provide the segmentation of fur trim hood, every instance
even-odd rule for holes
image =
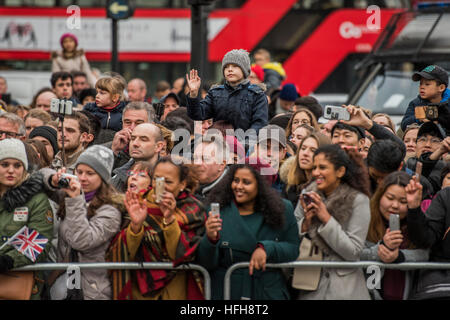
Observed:
[[[43,174],[39,172],[35,172],[20,185],[17,187],[7,190],[1,199],[4,203],[6,211],[10,212],[17,207],[22,206],[30,200],[34,196],[42,191],[44,186],[43,181]]]
[[[288,185],[288,175],[290,170],[293,165],[295,165],[295,156],[291,156],[284,161],[280,167],[279,174],[281,180],[284,184]]]

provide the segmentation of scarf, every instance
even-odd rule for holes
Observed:
[[[97,190],[95,190],[84,194],[85,196],[85,200],[87,203],[91,201],[94,197],[96,193]]]
[[[196,250],[205,231],[204,225],[206,218],[206,213],[202,204],[187,191],[181,192],[176,199],[177,205],[174,215],[181,230],[181,233],[176,251],[176,260],[171,260],[167,251],[164,234],[162,229],[163,221],[163,215],[158,205],[153,200],[154,189],[140,195],[147,200],[147,217],[144,223],[144,236],[135,257],[135,261],[144,262],[172,262],[174,266],[194,261]],[[112,270],[113,300],[133,299],[132,292],[132,283],[136,283],[140,293],[144,296],[154,296],[161,292],[164,288],[176,275],[176,270],[134,270],[132,275],[130,270]],[[129,262],[129,255],[126,240],[127,227],[130,222],[129,214],[125,214],[126,223],[112,242],[107,254],[107,260],[114,262]],[[188,271],[188,299],[203,299],[203,279],[197,271]]]
[[[317,189],[317,185],[314,181],[304,189],[307,191],[314,191],[319,194],[327,209],[331,216],[338,221],[341,225],[348,221],[353,212],[353,203],[356,196],[359,192],[345,183],[340,183],[336,189],[327,197]],[[329,255],[333,250],[321,237],[318,233],[318,229],[323,223],[316,217],[312,217],[311,224],[308,233],[313,244],[317,245],[325,254]]]

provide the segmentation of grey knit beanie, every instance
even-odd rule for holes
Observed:
[[[112,150],[104,146],[100,145],[93,145],[85,150],[78,158],[75,165],[75,169],[79,164],[85,164],[89,166],[96,171],[105,182],[108,183],[110,182],[114,161],[114,156]]]
[[[9,158],[18,160],[22,162],[24,167],[27,172],[28,168],[28,160],[25,147],[22,141],[15,139],[5,139],[0,141],[0,161],[5,159],[9,159]]]
[[[240,49],[234,49],[226,53],[222,60],[222,74],[224,71],[224,69],[226,65],[231,63],[236,65],[240,67],[243,72],[244,76],[244,78],[247,78],[250,74],[251,68],[251,64],[249,54],[246,50]]]

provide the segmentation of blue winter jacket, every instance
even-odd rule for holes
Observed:
[[[415,107],[420,106],[425,106],[430,104],[431,103],[427,100],[422,99],[419,95],[416,98],[410,102],[401,123],[401,128],[404,132],[405,131],[407,126],[413,123],[417,123],[420,125],[422,122],[415,118]],[[443,99],[440,101],[443,102],[449,101],[450,95],[450,91],[447,87],[443,94]],[[450,113],[450,106],[448,106],[448,109]]]
[[[84,110],[89,112],[98,118],[101,123],[102,129],[110,129],[116,132],[122,130],[122,116],[123,110],[128,103],[125,101],[121,101],[118,106],[113,109],[109,111],[97,106],[95,102],[89,103],[85,105]]]
[[[259,86],[250,84],[248,80],[234,88],[227,83],[211,88],[208,92],[207,96],[202,101],[198,98],[191,98],[187,95],[187,109],[189,117],[194,120],[204,120],[212,118],[214,122],[220,120],[224,120],[228,122],[236,129],[242,129],[245,131],[251,128],[259,132],[259,129],[267,125],[268,121],[268,101],[263,91]]]

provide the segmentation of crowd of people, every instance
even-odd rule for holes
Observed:
[[[418,97],[412,101],[399,129],[387,114],[374,114],[362,106],[342,105],[350,115],[350,120],[323,120],[323,107],[311,96],[302,97],[294,84],[282,83],[286,75],[280,64],[272,62],[266,49],[255,51],[253,63],[245,50],[231,50],[222,59],[223,82],[205,89],[196,69],[171,85],[159,83],[154,98],[149,94],[142,79],[125,80],[121,75],[110,73],[95,79],[74,35],[66,34],[61,39],[62,51],[54,54],[51,87],[38,91],[29,106],[9,104],[0,113],[0,277],[22,266],[45,262],[168,262],[176,266],[190,262],[204,266],[212,277],[212,299],[223,299],[224,276],[229,267],[238,262],[249,262],[249,269],[239,269],[231,275],[231,299],[422,299],[450,297],[450,270],[383,270],[380,284],[375,289],[367,287],[364,269],[313,268],[281,269],[266,268],[266,264],[313,259],[327,261],[375,261],[389,263],[427,261],[450,262],[450,136],[448,74],[436,64],[414,74],[412,81],[420,81]],[[33,272],[30,299],[147,299],[151,300],[204,299],[203,277],[194,270],[117,270],[87,269],[81,271],[81,289],[74,290],[67,287],[66,272]],[[49,111],[53,98],[73,101],[73,113],[62,115]],[[32,249],[24,249],[19,242],[25,240]],[[437,114],[429,116],[428,107],[435,108]],[[397,229],[389,221],[398,218]],[[414,112],[414,108],[424,108],[425,112]]]

